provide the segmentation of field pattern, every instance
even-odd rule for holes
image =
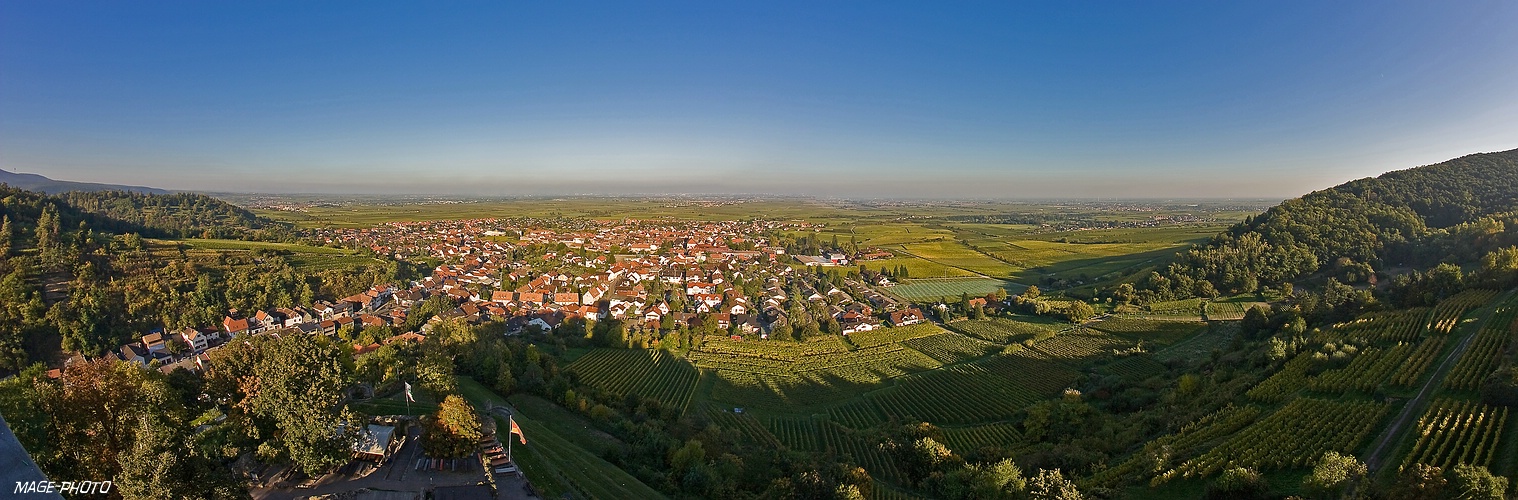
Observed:
[[[766,428],[785,446],[790,449],[806,451],[823,451],[819,437],[818,426],[814,420],[809,417],[771,417],[762,419]]]
[[[869,393],[878,407],[889,416],[905,420],[916,419],[945,424],[986,422],[1005,419],[1026,405],[1057,393],[1078,377],[1078,372],[1057,363],[1020,354],[995,356],[982,360],[948,367],[899,379],[896,386]]]
[[[1129,355],[1102,366],[1101,370],[1124,378],[1133,381],[1143,380],[1156,375],[1163,374],[1166,370],[1165,366],[1147,355]]]
[[[633,392],[641,381],[646,380],[648,372],[654,368],[654,359],[650,351],[626,349],[596,349],[586,354],[565,368],[579,375],[581,381],[587,385],[603,389],[611,393],[621,395]]]
[[[1023,288],[1005,280],[980,277],[925,279],[912,279],[886,289],[891,293],[904,299],[913,300],[936,300],[942,298],[957,298],[966,293],[972,296],[983,296],[999,289],[1005,290],[1010,294]]]
[[[1153,302],[1145,306],[1151,315],[1167,316],[1200,317],[1205,299],[1199,298],[1188,299],[1171,301]]]
[[[1346,367],[1327,370],[1312,378],[1307,385],[1310,390],[1321,392],[1340,393],[1352,390],[1370,393],[1386,378],[1404,366],[1408,357],[1415,350],[1411,344],[1401,343],[1388,348],[1367,347],[1361,350]]]
[[[1120,316],[1113,316],[1088,325],[1094,329],[1116,334],[1125,334],[1131,337],[1140,338],[1147,342],[1165,345],[1173,344],[1183,338],[1194,333],[1207,326],[1205,322],[1182,320],[1160,319],[1145,317]]]
[[[943,329],[932,323],[920,323],[901,327],[882,328],[864,332],[855,333],[849,337],[850,342],[863,349],[944,333]]]
[[[1205,306],[1205,311],[1206,319],[1212,321],[1227,321],[1242,320],[1250,307],[1263,306],[1267,304],[1260,302],[1208,302]]]
[[[1412,342],[1421,336],[1425,321],[1429,314],[1430,308],[1415,308],[1406,310],[1374,312],[1365,314],[1354,320],[1333,325],[1331,329],[1320,333],[1317,338],[1333,342],[1341,342],[1345,340],[1355,340],[1367,342]]]
[[[711,422],[722,427],[735,430],[756,443],[777,448],[781,446],[780,441],[771,433],[754,417],[745,413],[736,413],[710,405],[705,412]]]
[[[1446,340],[1443,336],[1424,339],[1397,372],[1390,381],[1390,385],[1398,387],[1411,387],[1421,378],[1423,374],[1432,364],[1437,355],[1443,350]]]
[[[1033,349],[1058,359],[1077,361],[1113,354],[1114,349],[1125,349],[1135,346],[1136,342],[1126,338],[1103,333],[1098,331],[1081,328],[1071,332],[1061,333],[1053,338],[1034,344]]]
[[[637,394],[642,397],[655,399],[667,407],[683,409],[688,405],[701,373],[693,365],[662,350],[594,349],[566,367],[578,375],[584,384],[599,388],[616,395]]]
[[[1229,405],[1213,413],[1184,425],[1173,433],[1162,436],[1145,445],[1144,449],[1118,465],[1107,469],[1090,478],[1089,485],[1108,487],[1144,475],[1145,480],[1152,471],[1145,469],[1152,466],[1150,457],[1153,451],[1166,450],[1172,458],[1182,459],[1193,457],[1201,452],[1204,445],[1233,434],[1253,422],[1261,412],[1259,407],[1250,405],[1242,406]]]
[[[846,426],[857,429],[862,429],[876,425],[885,419],[884,415],[875,407],[868,398],[860,398],[828,410],[828,414],[834,421]]]
[[[1006,344],[1019,340],[1024,337],[1034,337],[1041,333],[1046,334],[1052,334],[1070,325],[1059,323],[1022,321],[1000,317],[994,317],[984,320],[971,320],[961,321],[950,324],[949,328],[973,337],[997,344]]]
[[[1281,409],[1244,429],[1212,449],[1157,478],[1161,482],[1177,477],[1206,477],[1229,467],[1251,467],[1262,470],[1286,469],[1308,467],[1329,450],[1352,454],[1377,426],[1388,408],[1385,404],[1366,401],[1344,401],[1298,398]]]
[[[1418,439],[1403,463],[1404,468],[1416,463],[1437,466],[1447,470],[1458,463],[1491,467],[1507,416],[1507,408],[1483,405],[1475,402],[1445,399],[1435,401],[1418,423]]]
[[[1444,388],[1456,390],[1472,390],[1477,388],[1485,377],[1495,371],[1501,360],[1502,353],[1518,330],[1518,321],[1514,321],[1514,313],[1518,311],[1510,302],[1496,311],[1479,332],[1467,351],[1444,380]]]
[[[905,345],[922,353],[944,364],[949,364],[969,359],[981,357],[1000,348],[996,345],[988,342],[952,332],[945,332],[937,334],[904,341]]]
[[[894,461],[877,445],[832,422],[823,420],[817,425],[821,431],[821,442],[825,450],[850,457],[856,463],[870,472],[871,476],[897,482],[901,481],[901,475],[895,466]]]
[[[1007,446],[1022,440],[1022,435],[1016,424],[1002,422],[975,426],[953,427],[942,427],[945,443],[950,449],[963,454],[977,449],[984,446]]]
[[[1458,323],[1464,314],[1471,309],[1485,304],[1496,296],[1496,291],[1473,289],[1461,292],[1441,302],[1434,307],[1427,324],[1427,329],[1434,334],[1443,335],[1449,334]]]

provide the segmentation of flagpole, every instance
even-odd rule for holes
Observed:
[[[509,420],[508,425],[508,437],[507,441],[508,445],[508,462],[515,464],[512,457],[511,429],[515,427],[514,420],[514,416],[510,415],[508,417]]]

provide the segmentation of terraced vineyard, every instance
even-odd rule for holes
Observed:
[[[1388,348],[1367,347],[1361,350],[1346,367],[1327,370],[1310,379],[1307,385],[1310,390],[1321,392],[1338,393],[1355,390],[1367,393],[1373,392],[1386,378],[1405,366],[1405,362],[1415,349],[1412,344],[1401,343]]]
[[[1106,372],[1134,381],[1141,380],[1166,372],[1166,366],[1154,360],[1152,356],[1144,355],[1130,355],[1104,365],[1101,369]]]
[[[897,385],[867,394],[887,416],[904,420],[915,419],[944,424],[975,423],[1005,419],[1027,404],[1055,394],[1077,378],[1078,372],[1057,363],[1020,354],[995,356],[983,360],[946,367],[942,369],[897,379]]]
[[[1010,282],[998,279],[979,277],[963,277],[960,278],[911,279],[902,284],[893,286],[888,289],[890,293],[907,300],[936,300],[942,298],[957,298],[966,293],[972,296],[981,296],[992,293],[999,289],[1005,290],[1013,294],[1015,285]]]
[[[588,385],[602,389],[614,394],[626,394],[634,391],[648,378],[648,374],[655,366],[653,354],[649,351],[625,349],[596,349],[584,355],[565,368],[579,375],[582,382]]]
[[[944,333],[943,329],[934,324],[928,323],[917,324],[900,327],[883,328],[865,332],[860,332],[849,336],[849,341],[860,348],[864,349]]]
[[[1386,342],[1415,342],[1421,335],[1431,308],[1415,308],[1405,310],[1373,312],[1365,314],[1354,320],[1333,325],[1331,329],[1321,333],[1319,337],[1327,341],[1340,342],[1346,340],[1354,340],[1379,343]]]
[[[1425,338],[1419,345],[1416,350],[1411,353],[1407,360],[1398,370],[1390,381],[1390,385],[1397,387],[1412,387],[1425,373],[1443,349],[1447,339],[1443,337]]]
[[[823,420],[817,423],[821,434],[821,442],[825,451],[829,451],[852,458],[854,462],[863,467],[874,477],[898,483],[902,478],[891,457],[881,450],[877,443],[870,442],[847,429],[832,422]]]
[[[1148,343],[1164,345],[1172,344],[1206,327],[1206,322],[1190,320],[1176,320],[1165,318],[1125,316],[1110,317],[1090,324],[1090,328],[1110,333],[1127,335],[1131,337],[1143,339]]]
[[[1485,377],[1495,371],[1501,360],[1502,353],[1518,332],[1518,323],[1515,318],[1518,308],[1511,299],[1495,312],[1479,332],[1466,352],[1444,379],[1444,388],[1456,390],[1475,390]]]
[[[1309,377],[1309,370],[1314,362],[1311,352],[1305,352],[1298,355],[1286,363],[1279,371],[1250,389],[1245,395],[1253,400],[1270,403],[1283,401],[1295,394],[1307,385]]]
[[[806,451],[823,451],[817,423],[809,417],[769,417],[761,419],[765,426],[779,441],[783,445],[790,449]]]
[[[909,340],[903,344],[945,364],[950,364],[968,359],[977,358],[1000,349],[998,345],[950,331],[938,334]]]
[[[1146,308],[1152,315],[1167,316],[1174,316],[1199,318],[1202,311],[1205,299],[1199,298],[1172,301],[1156,302],[1150,303]]]
[[[1120,482],[1137,479],[1148,480],[1153,471],[1145,469],[1152,466],[1151,453],[1166,450],[1171,457],[1182,459],[1193,457],[1201,453],[1205,444],[1233,434],[1253,422],[1262,412],[1259,407],[1251,405],[1239,406],[1230,405],[1200,419],[1187,423],[1172,433],[1157,438],[1145,446],[1144,450],[1133,455],[1127,460],[1096,475],[1088,482],[1092,485],[1109,487]]]
[[[1435,334],[1446,335],[1450,333],[1465,313],[1471,309],[1484,305],[1495,297],[1497,292],[1489,290],[1466,290],[1437,304],[1433,309],[1427,324],[1427,330]]]
[[[962,454],[973,451],[980,447],[989,445],[1000,446],[1007,446],[1022,440],[1022,435],[1018,428],[1017,424],[1003,422],[975,426],[943,427],[942,430],[946,445],[951,449]]]
[[[1203,477],[1212,475],[1227,467],[1252,467],[1261,470],[1287,469],[1309,467],[1326,451],[1336,451],[1352,455],[1382,419],[1388,408],[1386,404],[1367,401],[1347,401],[1298,398],[1276,412],[1245,428],[1217,446],[1156,478],[1158,483],[1179,477]]]
[[[1212,321],[1229,321],[1242,320],[1249,308],[1266,305],[1262,302],[1208,302],[1205,306],[1205,315],[1207,320]]]
[[[705,413],[713,423],[726,428],[735,429],[754,442],[777,448],[781,446],[780,441],[756,419],[747,413],[735,413],[731,411],[713,406],[709,406]]]
[[[1402,464],[1404,468],[1417,463],[1436,466],[1447,470],[1458,463],[1491,467],[1507,417],[1507,408],[1483,405],[1475,402],[1440,398],[1433,403],[1417,424],[1418,439]]]
[[[583,383],[605,390],[613,394],[637,394],[643,397],[655,399],[665,406],[683,409],[687,406],[700,375],[699,371],[689,363],[662,350],[596,349],[586,354],[565,368],[577,374]]]
[[[1051,334],[1069,326],[1068,324],[1060,324],[1044,321],[1021,321],[1000,317],[994,317],[984,320],[967,320],[950,324],[949,328],[970,336],[996,344],[1006,344],[1026,338],[1030,338],[1040,334]]]
[[[879,424],[885,417],[868,398],[860,398],[830,409],[828,414],[834,421],[846,426],[857,429],[862,429]]]
[[[1107,355],[1111,355],[1114,349],[1126,349],[1134,346],[1137,342],[1126,338],[1086,329],[1079,329],[1075,331],[1060,334],[1052,338],[1036,344],[1033,349],[1054,358],[1076,361]]]

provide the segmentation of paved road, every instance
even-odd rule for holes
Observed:
[[[1477,334],[1491,317],[1490,311],[1471,327],[1460,329],[1466,332],[1464,337],[1456,347],[1444,358],[1416,396],[1405,405],[1392,423],[1378,438],[1375,445],[1366,457],[1366,463],[1372,475],[1382,466],[1385,453],[1389,451],[1388,447],[1393,446],[1401,435],[1401,431],[1414,415],[1422,413],[1426,408],[1429,398],[1437,389],[1447,374],[1467,350]],[[1513,292],[1511,291],[1496,299],[1493,304],[1504,303]]]

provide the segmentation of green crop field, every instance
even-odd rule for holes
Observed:
[[[918,279],[913,279],[886,289],[892,294],[908,300],[933,300],[945,297],[955,299],[966,293],[972,296],[982,296],[994,292],[998,289],[1006,290],[1010,294],[1020,293],[1025,287],[1008,281],[978,277],[966,278]]]

